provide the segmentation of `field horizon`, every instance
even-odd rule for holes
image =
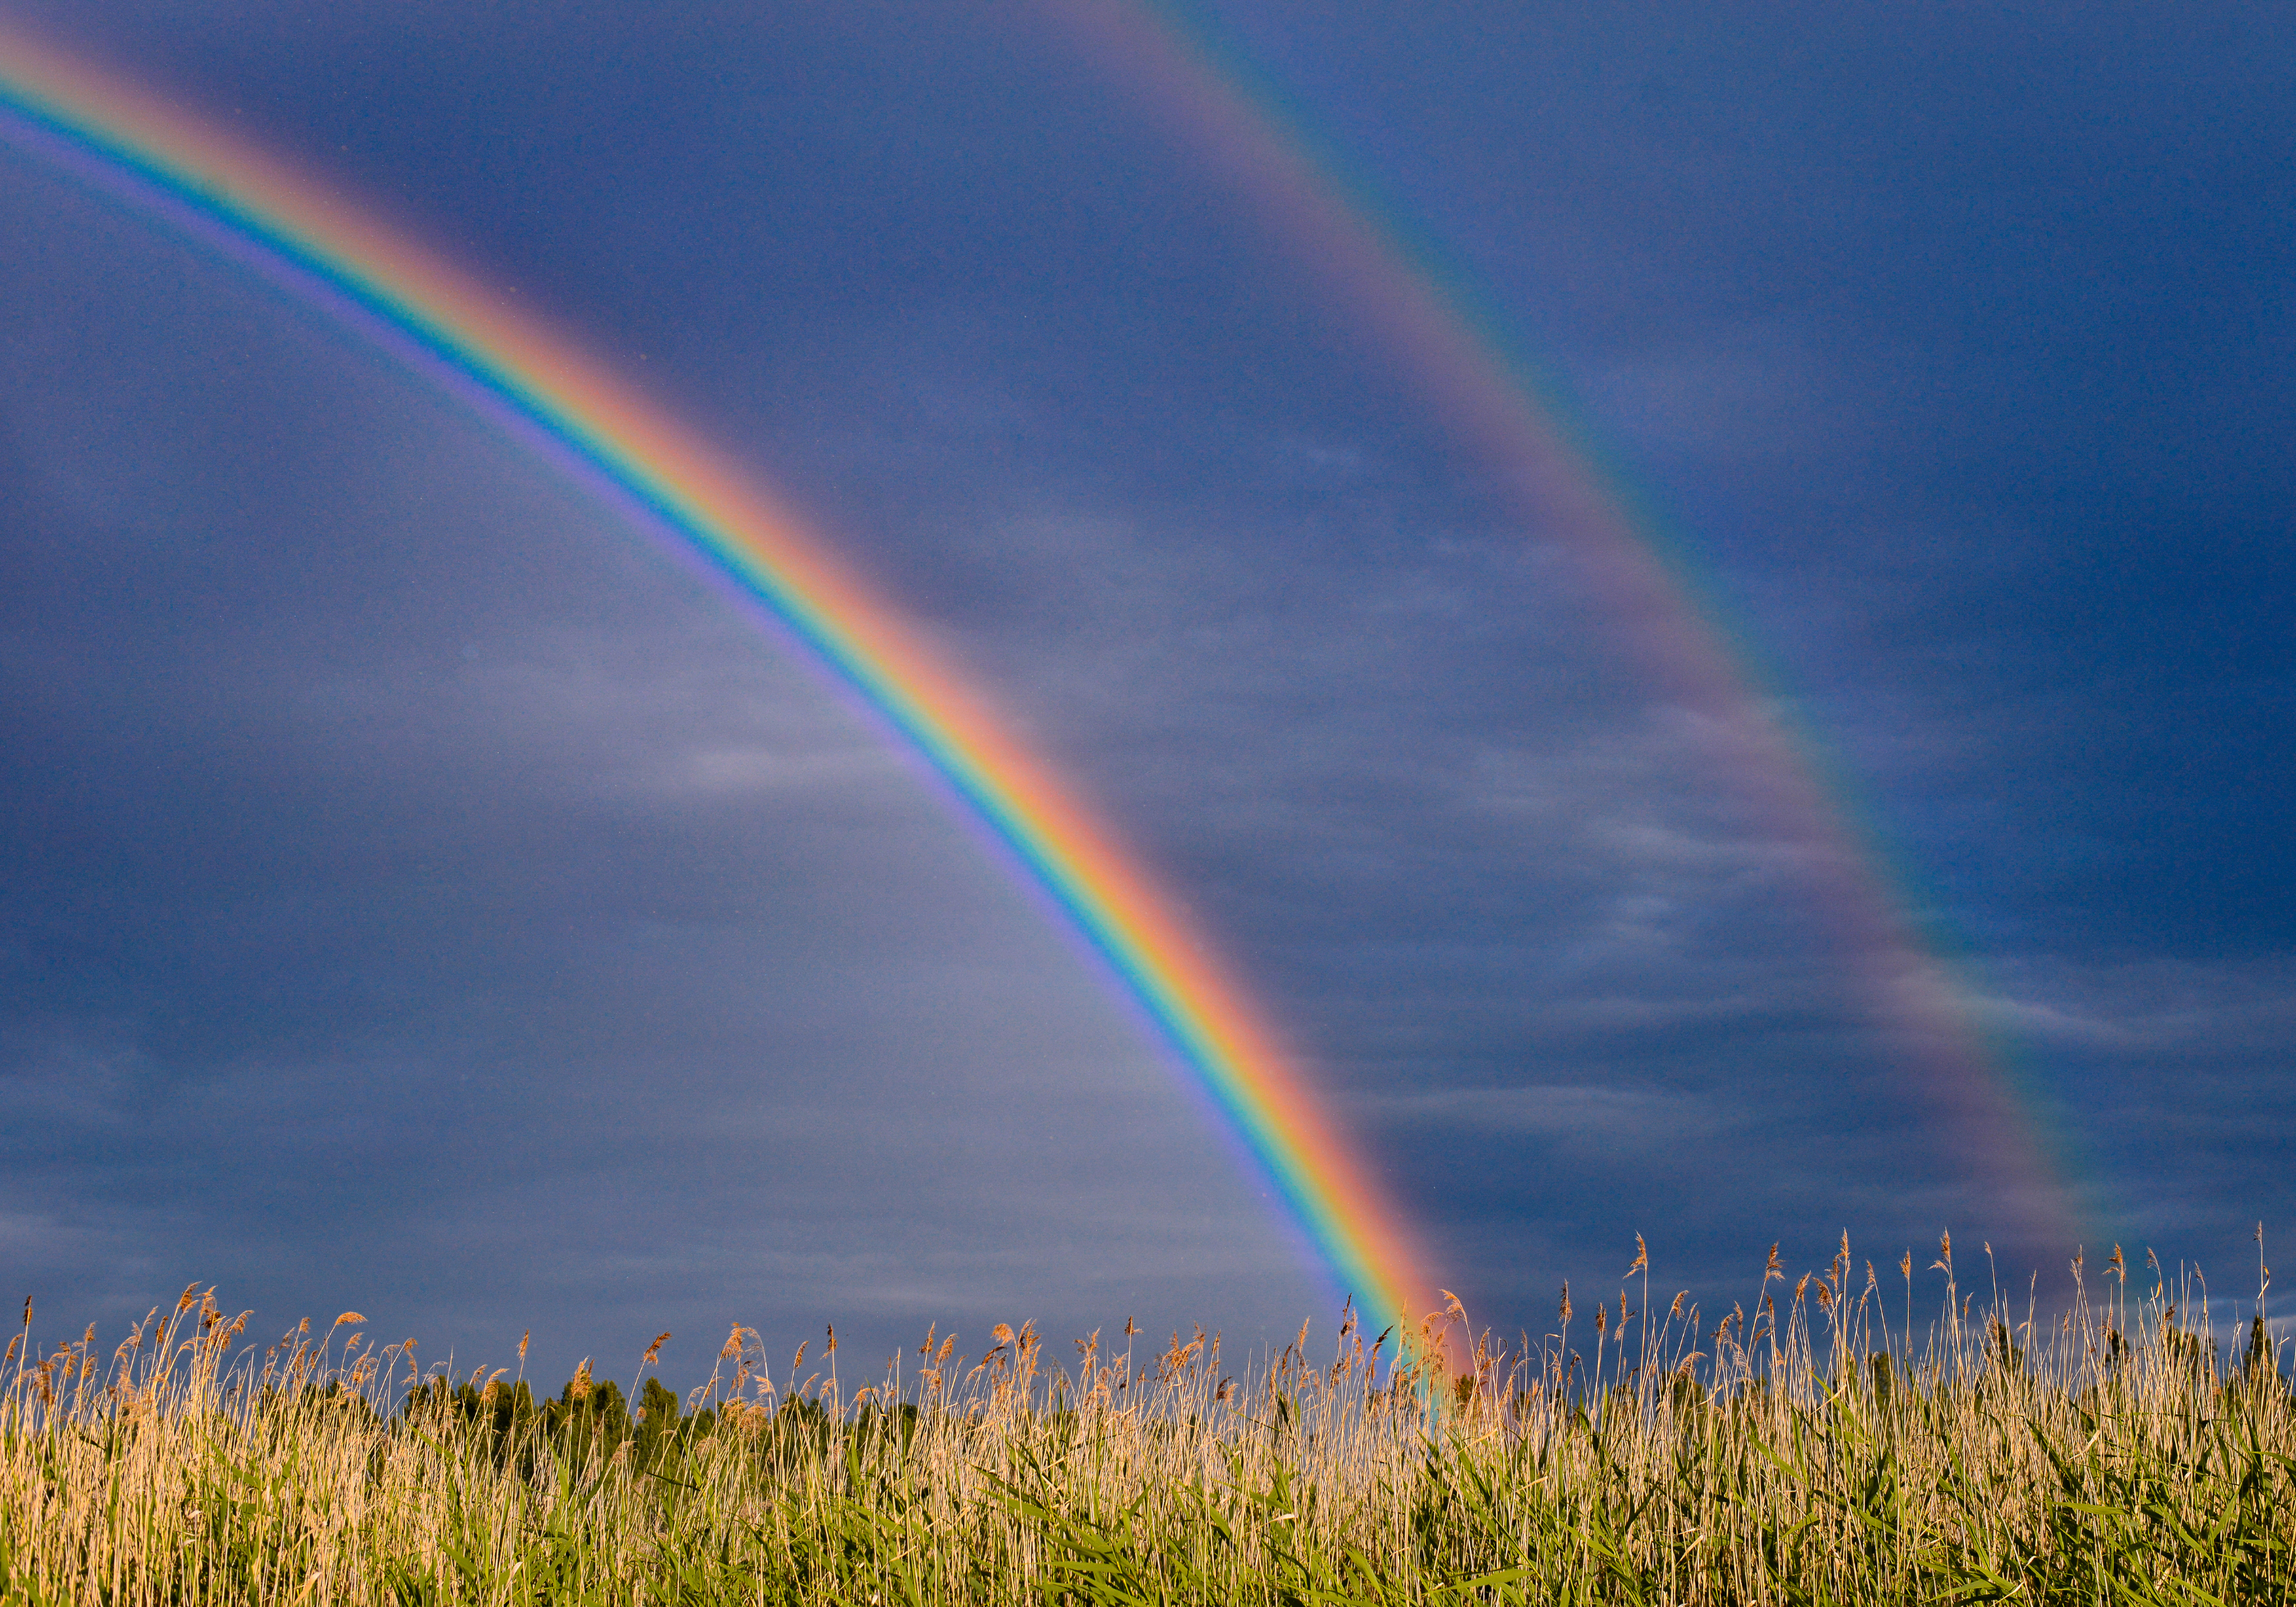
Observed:
[[[1407,1333],[1365,1334],[1349,1311],[1322,1342],[1311,1320],[1283,1350],[1224,1355],[1218,1333],[1095,1332],[1058,1359],[1033,1327],[998,1325],[977,1346],[935,1327],[883,1372],[859,1371],[832,1330],[783,1357],[736,1324],[707,1384],[673,1393],[655,1373],[665,1333],[622,1378],[586,1361],[553,1397],[511,1366],[460,1372],[421,1358],[420,1342],[380,1341],[356,1310],[264,1345],[196,1284],[102,1355],[94,1329],[61,1346],[36,1342],[32,1309],[9,1349],[0,1526],[7,1602],[1271,1602],[2124,1600],[2278,1602],[2296,1599],[2296,1407],[2259,1262],[2254,1310],[2236,1342],[2204,1325],[2205,1286],[2147,1259],[2071,1264],[2076,1300],[2054,1316],[1960,1283],[1949,1238],[1937,1251],[1947,1298],[1920,1311],[1912,1256],[1882,1268],[1853,1257],[1847,1238],[1827,1268],[1791,1277],[1772,1251],[1757,1299],[1716,1315],[1651,1286],[1641,1245],[1618,1297],[1558,1304],[1554,1332],[1510,1344],[1472,1328],[1456,1300]]]

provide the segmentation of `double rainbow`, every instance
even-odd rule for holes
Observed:
[[[1067,914],[1226,1115],[1337,1279],[1377,1323],[1406,1320],[1432,1303],[1423,1257],[1403,1217],[1315,1100],[1294,1060],[1164,893],[1041,761],[1017,744],[983,701],[773,499],[668,416],[510,302],[301,173],[137,88],[0,29],[0,124],[303,295],[331,306],[644,512],[778,619],[916,748]],[[1896,896],[1748,675],[1662,557],[1652,522],[1632,512],[1494,339],[1333,180],[1330,168],[1201,41],[1132,0],[1042,0],[1111,76],[1160,108],[1270,225],[1321,270],[1360,330],[1381,342],[1454,430],[1513,491],[1523,522],[1574,555],[1595,605],[1697,741],[1708,766],[1784,841],[1798,845],[1843,949],[1861,961],[1873,1020],[1898,1046],[1915,1092],[1954,1132],[1963,1176],[1993,1193],[1997,1223],[2062,1242],[2075,1226],[2064,1190],[1948,974],[1911,933]]]

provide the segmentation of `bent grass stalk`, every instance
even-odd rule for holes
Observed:
[[[1308,1356],[1307,1329],[1279,1355],[1232,1363],[1201,1328],[1144,1364],[1081,1340],[1073,1368],[1049,1366],[1034,1327],[1001,1325],[969,1367],[948,1333],[847,1400],[831,1376],[775,1390],[756,1332],[735,1325],[709,1381],[684,1401],[649,1381],[637,1418],[586,1363],[557,1399],[540,1402],[501,1371],[423,1372],[412,1340],[375,1348],[352,1312],[315,1338],[306,1322],[259,1354],[236,1347],[245,1325],[194,1285],[101,1357],[93,1333],[36,1355],[28,1308],[0,1401],[0,1592],[9,1607],[39,1604],[715,1603],[1895,1603],[1941,1601],[2279,1603],[2296,1601],[2296,1414],[2259,1300],[2243,1346],[2222,1357],[2190,1283],[2162,1278],[2132,1305],[2118,1247],[2095,1300],[2077,1259],[2070,1301],[2052,1317],[1994,1305],[1972,1321],[1940,1245],[1946,1304],[1918,1352],[1886,1316],[1872,1265],[1857,1287],[1847,1238],[1831,1265],[1791,1284],[1773,1252],[1751,1321],[1741,1306],[1709,1329],[1685,1294],[1654,1312],[1638,1241],[1639,1307],[1598,1308],[1592,1363],[1570,1349],[1567,1291],[1555,1333],[1506,1345],[1472,1329],[1455,1296],[1399,1349],[1344,1312],[1329,1362]]]

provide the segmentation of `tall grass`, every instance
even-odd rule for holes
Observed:
[[[0,1419],[0,1592],[12,1603],[1826,1603],[1991,1601],[2236,1603],[2296,1602],[2296,1413],[2259,1306],[2243,1343],[2221,1355],[2189,1284],[2152,1272],[2132,1297],[2118,1249],[2095,1286],[2077,1263],[2071,1302],[2053,1317],[1964,1298],[1943,1245],[1944,1304],[1917,1333],[1911,1258],[1889,1275],[1853,1265],[1847,1244],[1825,1271],[1789,1280],[1773,1253],[1757,1292],[1715,1322],[1651,1289],[1640,1253],[1619,1299],[1575,1313],[1566,1291],[1553,1334],[1502,1349],[1454,1303],[1413,1334],[1366,1336],[1344,1315],[1333,1340],[1237,1362],[1204,1333],[1137,1350],[1132,1331],[1054,1364],[1032,1330],[999,1328],[977,1358],[935,1337],[850,1396],[800,1354],[775,1385],[752,1332],[736,1328],[709,1382],[682,1402],[649,1379],[637,1418],[586,1365],[554,1400],[506,1376],[424,1373],[414,1348],[299,1329],[260,1354],[240,1347],[243,1324],[193,1290],[101,1357],[94,1338],[45,1349],[19,1334]]]

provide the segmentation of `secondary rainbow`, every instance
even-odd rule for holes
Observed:
[[[1151,876],[1046,764],[1014,741],[990,707],[773,498],[687,429],[533,316],[311,176],[128,82],[0,28],[0,128],[112,185],[279,281],[388,334],[531,435],[537,430],[771,611],[921,753],[1060,906],[1223,1111],[1340,1284],[1376,1325],[1407,1321],[1431,1306],[1424,1261],[1407,1222],[1315,1098],[1292,1054]]]
[[[1461,441],[1482,457],[1529,530],[1568,552],[1613,637],[1640,665],[1709,772],[1741,800],[1766,835],[1800,857],[1810,886],[1823,893],[1838,943],[1862,964],[1871,1019],[1898,1048],[1915,1095],[1953,1130],[1953,1156],[1965,1181],[1992,1199],[1992,1232],[2022,1228],[2033,1245],[2074,1243],[2079,1218],[2009,1070],[1989,1049],[1954,977],[1915,936],[1875,852],[1853,832],[1805,752],[1699,603],[1682,563],[1669,562],[1660,525],[1634,504],[1526,368],[1447,275],[1341,181],[1340,164],[1314,148],[1273,86],[1254,83],[1250,63],[1219,49],[1183,5],[1158,6],[1143,0],[1039,0],[1045,10],[1115,80],[1157,110],[1250,204],[1250,215],[1324,280],[1354,331],[1382,346]]]

